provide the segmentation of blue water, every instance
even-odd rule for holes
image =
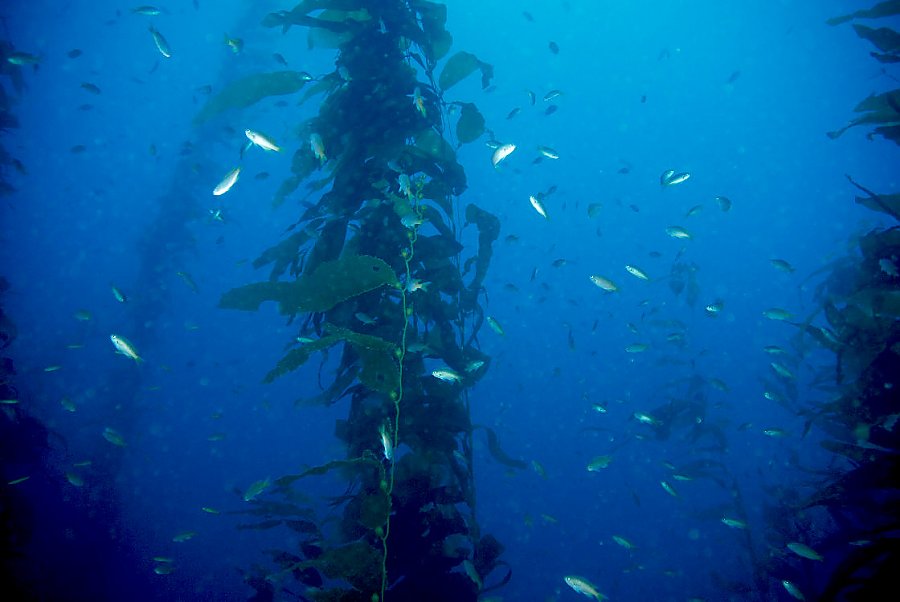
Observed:
[[[849,27],[827,27],[825,19],[860,7],[851,2],[478,2],[448,1],[454,49],[466,49],[495,67],[495,89],[483,93],[475,76],[448,91],[447,100],[475,101],[497,138],[519,148],[496,170],[484,138],[458,151],[470,185],[461,199],[498,215],[502,227],[488,275],[486,311],[503,325],[504,336],[482,329],[481,349],[493,358],[488,374],[469,392],[474,422],[494,428],[506,453],[544,470],[512,470],[489,455],[482,430],[475,433],[478,523],[502,542],[514,577],[497,595],[506,600],[578,600],[562,576],[582,574],[613,600],[748,599],[729,584],[752,584],[754,568],[743,533],[720,523],[741,498],[758,564],[782,553],[785,537],[772,517],[781,500],[812,492],[816,477],[800,469],[821,469],[834,463],[815,429],[803,438],[804,419],[762,396],[775,378],[763,345],[790,347],[796,329],[761,315],[769,307],[784,307],[802,319],[816,311],[813,272],[850,252],[854,238],[887,220],[855,204],[846,173],[878,192],[897,193],[897,147],[856,127],[834,141],[824,135],[846,124],[860,99],[895,86]],[[27,565],[50,574],[45,593],[66,584],[96,599],[241,600],[252,594],[237,571],[265,561],[264,549],[287,545],[276,533],[235,529],[249,483],[344,456],[333,429],[347,406],[298,408],[293,401],[317,394],[317,362],[271,384],[260,383],[297,332],[270,304],[253,314],[217,309],[222,292],[269,276],[249,264],[299,217],[299,193],[274,210],[270,200],[290,169],[292,152],[305,144],[295,126],[316,113],[316,100],[280,107],[274,97],[195,129],[191,121],[208,97],[203,90],[258,71],[280,69],[271,53],[282,53],[291,68],[321,75],[333,69],[333,51],[307,48],[305,30],[262,29],[261,17],[291,3],[222,1],[169,2],[157,18],[130,14],[131,4],[103,0],[89,3],[30,2],[2,8],[4,35],[17,49],[41,56],[39,68],[22,67],[26,87],[13,109],[22,127],[4,133],[0,141],[28,170],[6,174],[17,192],[3,199],[2,275],[12,284],[2,303],[19,330],[13,348],[20,404],[53,433],[47,460],[3,467],[4,482],[28,475],[35,530]],[[687,438],[687,424],[662,440],[632,416],[691,395],[691,378],[702,379],[705,409],[694,417],[725,435],[725,448]],[[210,191],[235,162],[247,127],[270,133],[288,152],[247,152],[240,182],[220,201]],[[805,405],[829,399],[810,383],[833,364],[832,356],[812,349],[796,367],[799,398]],[[699,293],[693,306],[670,288],[674,261],[693,264]],[[815,590],[816,577],[796,562],[794,571],[765,573],[771,599],[789,599],[778,583],[787,578]],[[701,459],[716,462],[720,479],[672,480],[672,469]],[[129,337],[146,361],[139,365],[113,352],[111,332]],[[151,22],[170,42],[173,57],[162,58],[146,29]],[[692,174],[683,184],[661,188],[658,177],[667,168]],[[527,199],[556,185],[541,219]],[[587,279],[593,273],[612,279],[621,290],[607,295]],[[154,555],[174,558],[173,574],[153,575]],[[683,346],[665,341],[674,319],[686,324]],[[586,463],[602,453],[614,456],[608,469],[589,473]],[[561,158],[533,164],[539,144],[556,149]],[[123,433],[127,446],[113,446],[101,436],[107,426]],[[222,42],[224,33],[244,39],[244,50],[236,55]],[[664,233],[672,224],[686,227],[694,238],[680,241]],[[790,274],[774,269],[771,258],[787,259],[797,270]],[[645,282],[626,273],[624,264],[637,265],[651,277]],[[461,235],[471,256],[478,235],[469,227]],[[542,95],[561,89],[551,116]],[[721,298],[724,309],[712,318],[703,308]],[[809,541],[827,526],[811,518]],[[732,199],[730,212],[717,207],[715,196]],[[65,481],[67,471],[84,478],[79,488]],[[624,352],[633,342],[650,345],[643,353]],[[128,295],[126,304],[115,301],[111,284]],[[214,208],[224,208],[225,223],[209,219]],[[189,541],[173,543],[173,535],[196,531]],[[635,549],[618,546],[611,536],[625,537]],[[80,87],[83,81],[101,88],[98,96]],[[666,494],[659,481],[671,483],[679,497]],[[766,437],[769,428],[784,429],[785,437]],[[178,274],[191,274],[196,293]],[[716,377],[728,390],[708,385]]]

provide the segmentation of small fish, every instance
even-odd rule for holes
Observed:
[[[176,273],[194,293],[199,293],[198,286],[189,273],[182,271],[177,271]]]
[[[643,424],[653,425],[654,426],[659,424],[660,422],[650,415],[642,412],[634,412],[633,417],[639,422]]]
[[[269,478],[268,478],[252,483],[244,494],[242,499],[246,502],[252,501],[266,490],[271,484]]]
[[[243,40],[239,38],[232,38],[225,34],[224,37],[224,43],[231,49],[234,54],[239,54],[243,50],[244,44]]]
[[[684,182],[690,178],[691,174],[686,172],[676,173],[672,170],[668,170],[662,175],[666,176],[661,178],[661,184],[664,186],[673,186]]]
[[[53,372],[61,370],[62,366],[58,365],[52,365],[44,368],[44,372]]]
[[[134,360],[138,363],[144,361],[139,355],[133,345],[125,338],[115,334],[111,334],[110,339],[115,348],[117,353],[121,354]]]
[[[324,143],[321,137],[318,133],[312,133],[309,138],[310,147],[316,157],[320,162],[320,164],[324,164],[327,160]]]
[[[201,507],[202,511],[209,514],[216,515],[220,514],[220,511],[214,508],[210,507]]]
[[[544,114],[548,116],[553,114],[558,111],[559,106],[555,105],[550,105],[545,109]]]
[[[559,159],[559,155],[557,151],[547,146],[538,146],[538,150],[543,156],[553,160]]]
[[[109,427],[105,427],[102,435],[108,442],[116,446],[121,447],[125,447],[126,445],[125,439],[121,433]]]
[[[594,457],[587,465],[587,470],[591,472],[598,472],[603,469],[606,469],[611,463],[613,459],[611,455],[603,455]]]
[[[415,213],[408,213],[401,218],[401,224],[406,228],[410,230],[414,230],[420,226],[424,223],[424,219],[420,217]]]
[[[710,315],[716,315],[720,313],[724,308],[724,302],[721,300],[717,300],[712,303],[705,306],[705,311]]]
[[[771,355],[786,354],[786,350],[779,346],[775,345],[768,345],[763,348],[763,351]]]
[[[412,96],[413,100],[413,104],[418,112],[424,117],[427,117],[427,114],[424,97],[423,97],[420,89],[417,85],[414,90]]]
[[[173,542],[180,543],[188,541],[196,536],[196,532],[190,531],[187,531],[176,534],[172,539]]]
[[[670,226],[665,229],[665,231],[670,237],[678,239],[685,239],[689,240],[692,239],[692,235],[684,228],[679,226]]]
[[[677,498],[680,496],[677,492],[670,484],[665,481],[660,481],[661,486],[667,493],[673,497]]]
[[[419,279],[413,278],[408,283],[405,288],[406,292],[410,293],[414,293],[420,291],[427,291],[430,284],[430,282],[424,282]]]
[[[376,320],[367,314],[363,312],[358,312],[354,314],[355,318],[361,322],[366,325],[372,325],[376,323]]]
[[[279,53],[273,53],[273,59],[280,64],[287,67],[289,65],[288,64],[285,58]]]
[[[13,52],[6,57],[7,62],[13,65],[19,66],[32,65],[36,66],[41,62],[41,58],[38,56],[23,52]]]
[[[171,574],[174,570],[173,565],[164,563],[162,564],[157,564],[153,569],[154,573],[158,575],[167,575]]]
[[[382,444],[384,458],[390,462],[393,461],[393,442],[388,426],[383,424],[379,429],[379,433]]]
[[[771,264],[777,269],[783,272],[787,273],[791,273],[795,271],[795,269],[790,263],[785,260],[776,258],[770,260]]]
[[[212,194],[215,196],[221,196],[228,192],[234,185],[237,181],[239,177],[241,169],[240,167],[236,167],[227,173],[221,181],[215,187]]]
[[[650,278],[642,270],[632,265],[625,264],[625,269],[631,274],[637,278],[647,281]]]
[[[787,432],[782,429],[778,428],[769,428],[762,431],[767,436],[775,438],[780,438],[786,436]]]
[[[217,442],[225,440],[227,436],[227,434],[223,432],[217,432],[212,434],[207,437],[207,441],[212,442]]]
[[[516,144],[506,143],[508,144],[503,144],[497,147],[492,155],[491,161],[493,167],[496,167],[517,149]]]
[[[603,207],[601,203],[592,203],[588,205],[587,212],[589,218],[594,218],[599,215],[602,208]]]
[[[605,291],[610,292],[616,292],[618,289],[617,285],[610,280],[602,276],[598,275],[591,275],[589,278],[593,284]]]
[[[521,109],[520,107],[515,107],[510,111],[506,117],[507,120],[511,119],[520,113]]]
[[[133,14],[137,14],[145,16],[157,16],[161,14],[161,10],[159,8],[152,6],[145,5],[130,9]]]
[[[69,398],[65,397],[60,400],[60,404],[63,408],[65,410],[71,413],[75,412],[77,408],[75,404],[74,404]]]
[[[600,593],[596,586],[587,580],[581,577],[573,575],[564,576],[565,583],[576,592],[599,602],[608,597],[601,593]]]
[[[775,372],[780,376],[787,379],[794,379],[794,374],[785,366],[777,362],[770,362],[770,365]]]
[[[461,382],[461,376],[453,370],[447,369],[438,369],[431,372],[433,377],[446,382],[457,383]]]
[[[102,93],[99,87],[92,83],[88,82],[83,82],[80,86],[81,88],[90,93],[95,95],[99,95]]]
[[[281,152],[281,148],[272,140],[263,134],[246,128],[245,135],[252,144],[267,151]]]
[[[559,48],[558,44],[553,41],[550,41],[548,45],[550,51],[554,54],[559,54],[560,49]]]
[[[696,205],[692,207],[685,213],[685,218],[690,217],[697,214],[698,213],[703,209],[703,205]]]
[[[802,601],[806,600],[803,594],[795,584],[788,580],[782,580],[782,585],[789,594],[796,599]]]
[[[599,403],[595,403],[590,407],[596,412],[601,414],[605,414],[609,411],[608,410],[605,404]]]
[[[619,535],[613,535],[612,537],[613,541],[619,545],[627,550],[632,550],[637,549],[635,545],[627,539]]]
[[[727,517],[722,517],[721,520],[722,523],[731,528],[738,529],[746,529],[747,527],[746,523],[740,520]]]
[[[75,487],[84,487],[84,482],[83,478],[79,475],[75,473],[71,472],[66,472],[65,476],[68,482]]]
[[[790,320],[792,318],[792,314],[788,311],[784,309],[776,307],[772,307],[762,312],[763,316],[771,320],[780,321]]]
[[[114,285],[111,285],[111,291],[114,297],[119,303],[123,303],[127,302],[128,298],[119,288]]]
[[[158,50],[161,55],[166,58],[171,58],[172,54],[167,41],[164,36],[151,25],[149,27],[149,31]]]
[[[714,200],[718,205],[721,211],[725,212],[729,211],[732,205],[732,201],[726,197],[722,196],[716,196]]]
[[[670,169],[664,171],[660,176],[660,185],[665,186],[671,177],[675,175],[675,170]]]
[[[30,474],[29,476],[25,476],[11,480],[7,482],[7,485],[16,485],[24,482],[30,479]]]
[[[530,203],[537,213],[546,219],[549,219],[548,215],[540,200],[532,194],[529,198]]]
[[[818,561],[822,561],[824,560],[822,556],[810,547],[800,542],[790,542],[785,545],[788,549],[797,555],[807,559]]]
[[[19,399],[0,399],[0,405],[15,405],[19,403]]]
[[[500,336],[504,336],[505,334],[504,330],[496,319],[490,316],[486,316],[486,321],[491,329]]]
[[[486,363],[482,360],[474,360],[465,365],[465,370],[468,374],[476,371],[482,367]]]
[[[543,98],[544,102],[548,102],[562,95],[564,93],[560,90],[554,89],[545,94]]]
[[[80,49],[75,48],[67,52],[66,55],[68,58],[73,59],[80,57],[83,53]]]

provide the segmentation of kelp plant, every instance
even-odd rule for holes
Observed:
[[[475,520],[470,411],[466,391],[486,372],[490,358],[479,350],[476,336],[485,317],[479,301],[500,221],[471,203],[464,209],[465,224],[478,228],[477,254],[462,263],[458,200],[468,184],[450,139],[450,119],[459,144],[477,140],[485,131],[484,119],[473,104],[445,101],[446,90],[478,70],[485,88],[492,78],[492,66],[463,51],[443,60],[451,46],[444,5],[420,0],[306,0],[291,10],[268,14],[262,25],[288,32],[295,25],[309,28],[309,45],[336,47],[335,71],[321,77],[277,75],[277,79],[307,84],[303,101],[322,95],[318,114],[298,127],[303,145],[293,156],[292,175],[280,188],[275,202],[281,202],[304,183],[317,202],[309,202],[287,238],[263,253],[254,266],[273,265],[268,281],[232,289],[221,298],[220,307],[255,311],[264,301],[277,301],[281,314],[302,320],[293,346],[265,378],[267,382],[292,372],[320,351],[324,356],[319,370],[334,370],[329,384],[309,402],[329,405],[349,397],[349,416],[336,424],[336,434],[346,446],[347,458],[255,485],[243,498],[255,504],[250,514],[266,519],[243,528],[287,528],[300,540],[295,549],[270,552],[278,569],[255,568],[246,577],[262,600],[293,591],[290,584],[305,586],[304,598],[341,601],[468,600],[509,580],[510,570],[499,558],[503,547],[491,535],[482,535]],[[317,519],[312,505],[300,505],[293,484],[316,475],[349,480],[345,493],[331,501],[341,514],[337,521]],[[245,106],[266,95],[264,76],[249,99],[210,100],[222,107]],[[333,348],[340,348],[337,360],[328,360]],[[203,120],[217,109],[200,111]]]
[[[841,459],[831,477],[812,497],[801,504],[793,522],[803,527],[818,510],[828,513],[830,532],[823,539],[818,550],[828,563],[819,571],[792,558],[793,567],[782,567],[778,573],[807,576],[797,584],[809,599],[826,600],[896,599],[900,594],[896,577],[900,564],[900,512],[900,429],[896,426],[900,404],[900,245],[900,194],[877,194],[847,176],[850,183],[863,193],[855,202],[891,217],[891,227],[874,229],[860,238],[858,253],[832,263],[830,276],[817,288],[816,295],[822,311],[799,326],[801,332],[835,355],[836,397],[807,412],[827,436],[821,445]],[[868,97],[854,109],[860,115],[841,130],[827,134],[833,139],[852,126],[873,126],[869,139],[876,135],[900,145],[900,88]],[[875,44],[882,53],[871,53],[881,63],[900,62],[900,34],[887,27],[875,29],[854,23],[857,35]],[[900,14],[900,2],[893,0],[828,21],[834,25],[858,18],[878,18]],[[821,324],[812,323],[821,314]]]

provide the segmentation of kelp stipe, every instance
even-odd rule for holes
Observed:
[[[482,536],[476,522],[471,449],[472,426],[465,391],[485,374],[489,358],[478,350],[475,337],[484,317],[478,301],[500,224],[496,217],[470,204],[464,218],[479,230],[477,254],[461,264],[455,203],[466,188],[465,174],[447,137],[451,107],[460,109],[454,132],[459,143],[475,141],[484,131],[484,120],[472,103],[448,102],[442,97],[449,87],[480,70],[483,88],[490,83],[492,67],[463,51],[444,62],[436,84],[435,71],[451,46],[444,5],[423,1],[303,1],[292,10],[269,14],[262,23],[294,35],[293,25],[308,27],[310,45],[337,48],[335,71],[310,81],[302,100],[321,98],[318,114],[298,127],[301,148],[294,153],[291,176],[281,185],[275,200],[279,205],[302,184],[319,197],[289,230],[298,230],[254,261],[256,267],[274,264],[268,280],[228,291],[219,306],[252,311],[265,301],[276,301],[283,315],[304,317],[295,343],[265,380],[283,377],[318,353],[340,347],[333,378],[317,397],[301,401],[328,405],[349,397],[349,415],[336,425],[336,434],[346,446],[348,457],[277,479],[247,513],[264,519],[245,528],[287,527],[302,541],[296,549],[269,552],[278,569],[254,568],[246,578],[261,596],[281,592],[328,601],[475,600],[480,593],[506,583],[510,576],[495,577],[503,548],[491,535]],[[312,477],[338,478],[349,484],[330,504],[341,512],[336,524],[317,516],[313,504],[298,504],[294,485]],[[300,595],[290,583],[307,587]]]

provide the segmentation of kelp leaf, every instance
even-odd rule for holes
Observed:
[[[468,143],[476,140],[485,132],[485,119],[474,104],[470,103],[458,103],[462,106],[460,117],[457,123],[456,131],[457,137],[460,143]]]
[[[387,263],[376,257],[361,255],[346,255],[336,260],[323,262],[310,274],[305,274],[294,282],[263,282],[242,286],[225,293],[218,304],[220,308],[256,311],[263,301],[278,301],[282,315],[306,312],[323,312],[348,299],[386,285],[400,288],[396,275]]]
[[[278,72],[253,74],[231,83],[217,95],[209,99],[194,119],[194,124],[199,125],[216,115],[230,109],[247,107],[268,96],[293,94],[299,91],[305,84],[307,80],[297,71],[279,71]]]
[[[492,246],[494,241],[499,237],[500,229],[500,221],[496,216],[472,204],[468,204],[465,213],[466,223],[472,223],[477,226],[479,233],[479,239],[475,273],[462,302],[467,305],[474,306],[479,292],[487,273],[493,251]]]
[[[269,278],[270,281],[274,281],[284,272],[286,268],[297,260],[297,254],[300,247],[312,237],[307,231],[301,231],[293,234],[283,241],[276,245],[268,249],[256,259],[252,263],[253,267],[257,269],[270,263],[274,263]]]
[[[360,523],[367,528],[373,530],[379,527],[383,527],[387,521],[391,508],[391,501],[389,496],[380,490],[375,493],[362,497],[362,507],[359,518]]]
[[[362,368],[359,374],[360,382],[371,390],[389,395],[400,388],[400,377],[399,366],[396,360],[396,352],[397,348],[394,344],[379,337],[358,333],[328,324],[325,331],[330,335],[343,339],[350,343],[359,355],[362,363]]]
[[[305,363],[313,353],[329,348],[335,344],[340,340],[338,337],[326,336],[309,343],[304,344],[300,347],[290,350],[265,377],[263,382],[268,384],[274,381],[275,379],[296,369]]]
[[[482,73],[482,88],[486,88],[490,85],[490,81],[493,76],[493,67],[489,64],[482,62],[475,55],[461,50],[449,58],[442,71],[439,77],[439,85],[441,89],[445,91],[452,87],[473,73],[475,70],[480,69]]]
[[[322,556],[314,560],[312,564],[322,572],[327,578],[346,580],[351,586],[363,592],[374,591],[379,587],[381,580],[382,555],[372,544],[359,540],[342,547],[326,549]]]
[[[446,5],[440,3],[424,1],[410,3],[419,13],[423,31],[428,44],[423,48],[432,64],[444,57],[452,45],[452,36],[446,29],[447,10]]]
[[[507,454],[500,448],[498,438],[495,432],[490,427],[482,427],[486,431],[488,440],[488,449],[494,459],[503,464],[512,468],[525,469],[529,466],[523,461],[514,459]]]
[[[223,294],[219,302],[219,308],[247,311],[258,311],[260,305],[266,301],[280,301],[288,296],[290,291],[294,284],[289,282],[260,282],[246,285],[233,289]]]

